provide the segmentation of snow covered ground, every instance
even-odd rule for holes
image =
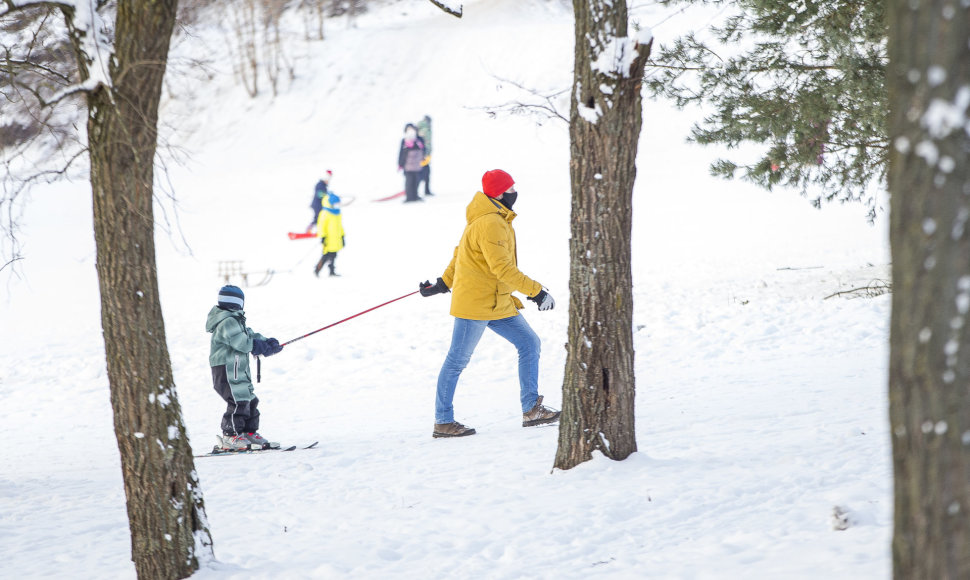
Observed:
[[[567,472],[552,471],[558,429],[520,427],[514,348],[488,332],[457,387],[456,417],[479,433],[459,440],[432,440],[434,384],[452,332],[447,297],[412,296],[302,340],[264,361],[260,385],[263,435],[287,443],[321,442],[316,450],[196,460],[217,555],[194,578],[682,578],[887,578],[891,570],[892,489],[886,387],[889,298],[850,299],[828,295],[888,277],[887,215],[870,227],[861,206],[812,208],[793,192],[769,192],[708,177],[707,163],[719,152],[683,144],[696,109],[680,112],[665,102],[646,101],[635,194],[634,257],[638,453],[621,463],[599,458]],[[568,136],[565,124],[519,116],[489,116],[482,108],[530,98],[516,83],[547,93],[570,86],[572,23],[568,5],[537,0],[466,0],[460,21],[421,0],[406,0],[359,18],[355,27],[330,19],[325,42],[292,44],[301,56],[292,85],[282,95],[251,100],[231,81],[221,33],[201,30],[177,43],[163,109],[168,172],[159,206],[158,266],[167,337],[185,421],[197,454],[213,445],[224,405],[211,388],[204,321],[220,286],[219,262],[240,259],[248,275],[246,310],[250,327],[283,342],[417,289],[417,282],[440,275],[464,226],[464,208],[487,169],[503,168],[516,178],[520,269],[543,283],[557,299],[557,309],[541,314],[528,302],[524,314],[543,341],[539,390],[553,407],[561,402],[568,305]],[[133,578],[119,457],[114,439],[101,333],[89,185],[77,181],[36,189],[21,233],[28,258],[0,284],[0,387],[5,446],[0,488],[0,578]],[[337,193],[357,199],[344,210],[347,246],[336,259],[340,279],[313,277],[320,246],[313,240],[289,241],[285,232],[306,227],[313,184],[328,168]],[[434,118],[433,198],[420,205],[370,201],[403,188],[395,161],[403,125],[426,114]],[[211,81],[188,63],[199,54],[211,54]],[[679,34],[677,18],[653,27],[659,40]],[[651,27],[668,15],[641,8],[636,14]],[[849,529],[833,529],[834,509],[848,512]]]

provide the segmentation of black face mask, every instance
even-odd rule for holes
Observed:
[[[505,192],[501,200],[499,200],[504,206],[511,210],[517,198],[517,190],[512,192]]]

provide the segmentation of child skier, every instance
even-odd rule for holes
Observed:
[[[320,272],[324,266],[329,264],[329,275],[333,277],[338,275],[335,271],[335,256],[344,246],[344,232],[342,224],[341,208],[341,198],[328,188],[321,196],[321,207],[317,219],[317,237],[321,238],[322,250],[322,255],[315,267],[314,274],[319,277]],[[331,174],[328,170],[328,183]]]
[[[258,433],[259,421],[258,399],[254,394],[249,363],[249,354],[270,356],[279,352],[283,349],[276,338],[269,339],[245,326],[244,292],[236,286],[226,285],[219,290],[217,305],[208,312],[205,331],[212,333],[209,358],[214,388],[228,405],[221,422],[222,434],[220,441],[222,450],[231,451],[270,448],[279,444],[272,444]]]

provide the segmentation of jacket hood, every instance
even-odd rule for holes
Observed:
[[[205,330],[209,333],[213,333],[218,326],[226,319],[238,317],[245,325],[245,316],[243,310],[231,311],[224,310],[214,305],[207,315]]]
[[[475,220],[485,215],[493,213],[497,214],[510,223],[516,216],[515,212],[511,211],[499,202],[487,197],[483,192],[477,191],[466,209],[466,221],[470,224]]]
[[[517,316],[521,303],[511,292],[516,291],[529,296],[536,296],[543,287],[523,273],[517,267],[515,233],[511,222],[517,214],[479,191],[473,197],[466,209],[467,224],[451,261],[442,275],[442,280],[452,291],[450,314],[455,317],[476,320],[495,320]]]

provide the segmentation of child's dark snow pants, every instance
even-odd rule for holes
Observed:
[[[214,388],[227,404],[227,409],[223,416],[221,427],[224,435],[235,435],[245,433],[253,433],[258,431],[259,423],[258,397],[254,396],[247,400],[237,399],[234,395],[228,379],[226,366],[211,367]]]

